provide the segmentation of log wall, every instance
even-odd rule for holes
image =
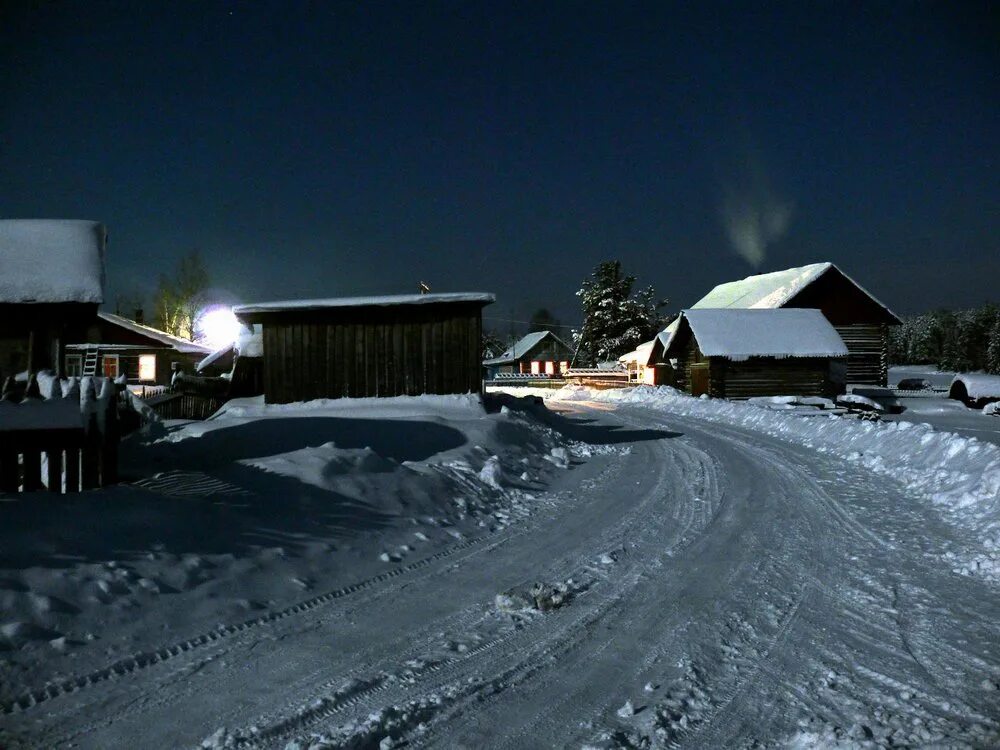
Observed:
[[[888,333],[886,324],[855,324],[835,326],[849,352],[847,363],[847,382],[861,384],[883,386],[887,385],[888,361]]]

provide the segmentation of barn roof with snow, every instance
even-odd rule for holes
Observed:
[[[848,351],[838,333],[819,310],[796,308],[774,309],[694,309],[682,311],[676,330],[665,342],[665,356],[675,355],[686,328],[690,329],[702,354],[708,357],[719,357],[733,361],[744,361],[752,357],[787,358],[838,358],[848,356]]]
[[[0,220],[0,303],[20,304],[61,303],[102,303],[104,298],[104,253],[107,233],[103,225],[96,221],[46,219],[42,220]]]
[[[536,351],[541,344],[549,344],[558,352],[552,352],[556,359],[564,356],[566,352],[573,352],[571,348],[549,330],[528,333],[500,355],[496,357],[488,359],[482,363],[486,366],[496,366],[514,363],[527,355]]]
[[[880,309],[879,322],[900,323],[899,318],[881,302],[833,263],[821,262],[774,272],[750,276],[743,279],[719,284],[693,305],[691,309],[721,308],[732,309],[774,309],[788,306],[795,307],[796,299],[824,277],[830,275],[841,276],[843,281],[856,289],[860,297],[866,298],[869,306]],[[678,325],[676,321],[665,329],[670,331]]]
[[[148,339],[153,343],[172,348],[181,353],[205,355],[211,352],[210,348],[187,339],[175,336],[163,331],[115,314],[104,312],[98,312],[98,317],[110,324],[125,329]]]

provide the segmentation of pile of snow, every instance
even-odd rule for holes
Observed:
[[[238,355],[244,357],[263,357],[263,328],[261,324],[254,324],[250,326],[243,325],[235,343],[235,350]]]
[[[102,303],[104,291],[104,255],[106,231],[103,225],[92,221],[70,220],[0,220],[0,303]]]
[[[552,395],[554,400],[586,400],[642,405],[707,420],[759,431],[780,439],[853,461],[871,471],[900,481],[912,492],[930,499],[956,524],[972,529],[984,538],[1000,539],[1000,447],[971,438],[936,430],[929,425],[904,422],[860,422],[831,415],[822,419],[803,419],[741,403],[693,398],[670,387],[642,386],[630,389],[595,391],[579,387],[567,387]]]
[[[91,376],[58,378],[48,371],[37,373],[37,383],[41,398],[26,398],[20,402],[0,400],[0,431],[19,430],[69,429],[87,426],[92,414],[96,415],[99,429],[103,430],[108,403],[115,397],[116,389],[114,382],[110,378]]]
[[[503,408],[489,412],[478,396],[452,395],[373,399],[339,399],[267,406],[261,398],[235,400],[204,422],[163,422],[156,431],[137,431],[121,444],[120,474],[133,482],[74,495],[57,509],[15,494],[0,505],[0,701],[57,673],[71,657],[77,672],[170,640],[181,641],[226,623],[285,609],[311,597],[378,576],[503,529],[557,501],[543,493],[549,480],[588,451],[548,428],[535,414],[535,401],[499,396]],[[0,414],[30,407],[2,405]]]
[[[952,382],[952,388],[958,383],[963,385],[969,399],[975,400],[986,399],[993,399],[1000,400],[1000,375],[991,375],[980,373],[960,373],[955,376]]]

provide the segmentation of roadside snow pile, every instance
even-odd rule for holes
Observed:
[[[959,383],[963,385],[969,398],[974,400],[985,399],[995,399],[1000,400],[1000,375],[991,375],[980,373],[963,373],[955,376],[952,382],[952,388]]]
[[[516,523],[554,501],[543,494],[548,479],[587,452],[538,420],[532,402],[502,396],[503,408],[489,414],[478,396],[425,396],[265,405],[260,399],[238,399],[205,422],[161,423],[158,430],[135,433],[121,445],[121,475],[132,483],[40,502],[31,495],[10,495],[0,507],[0,702],[68,667],[76,671],[173,639],[180,641],[232,621],[294,605],[306,598],[372,578]]]
[[[695,399],[672,388],[641,386],[631,389],[596,391],[578,387],[567,387],[553,395],[555,400],[587,400],[629,404],[639,404],[701,419],[738,426],[763,432],[774,437],[853,461],[876,473],[891,477],[905,484],[911,491],[930,498],[948,514],[954,523],[967,527],[982,535],[1000,537],[1000,447],[952,433],[935,431],[930,425],[902,422],[861,422],[832,416],[822,419],[802,419],[775,411],[755,408],[746,404],[716,400]]]

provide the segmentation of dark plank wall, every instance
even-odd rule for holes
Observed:
[[[428,306],[424,308],[388,308],[366,311],[362,317],[357,311],[330,310],[299,314],[258,315],[254,320],[263,323],[264,347],[264,390],[267,403],[285,403],[320,398],[384,396],[480,392],[482,375],[480,358],[481,308],[475,305]]]

